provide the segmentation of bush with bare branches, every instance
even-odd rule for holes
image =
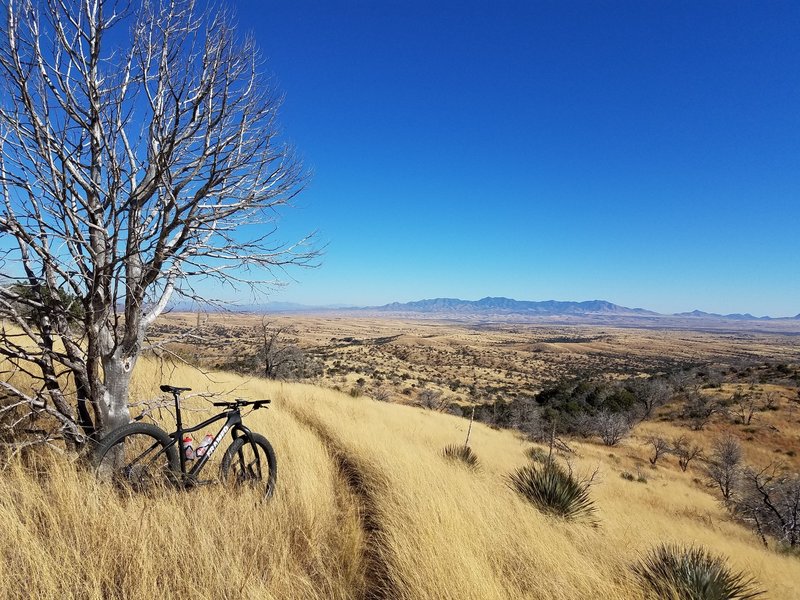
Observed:
[[[720,491],[725,503],[730,503],[739,481],[741,472],[742,450],[740,442],[734,437],[727,436],[714,440],[712,447],[712,452],[707,461],[706,472],[707,477]]]
[[[669,442],[664,438],[659,436],[651,435],[646,438],[646,442],[653,451],[653,455],[649,459],[650,463],[655,466],[660,457],[671,452],[672,448]]]
[[[701,446],[690,441],[687,437],[682,435],[674,438],[671,443],[672,450],[671,451],[678,459],[681,470],[685,472],[692,461],[697,458],[701,458],[703,454],[703,450]]]
[[[800,547],[800,475],[788,473],[778,465],[773,464],[759,471],[751,469],[744,470],[741,477],[742,483],[741,490],[734,502],[733,508],[740,516],[751,523],[759,534],[763,542],[767,545],[767,535],[774,538],[792,549]]]
[[[614,446],[627,436],[632,428],[632,424],[627,415],[619,413],[614,413],[604,410],[593,417],[591,422],[594,429],[606,446]]]

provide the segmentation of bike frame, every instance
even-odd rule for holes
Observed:
[[[183,428],[181,413],[179,405],[179,394],[173,393],[175,399],[176,419],[177,430],[169,434],[172,439],[170,446],[177,443],[179,451],[181,475],[184,484],[194,482],[197,476],[211,457],[215,453],[226,434],[230,431],[234,442],[238,437],[242,436],[252,441],[252,432],[243,424],[240,408],[230,408],[196,425],[187,428]],[[199,459],[195,459],[194,463],[187,472],[187,461],[182,444],[184,434],[195,432],[223,419],[227,420],[213,439],[203,455]],[[260,471],[260,457],[256,453],[256,459]]]

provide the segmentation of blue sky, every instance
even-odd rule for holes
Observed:
[[[583,300],[599,298],[666,312],[689,310],[784,315],[800,313],[800,240],[800,2],[559,1],[548,2],[272,1],[240,0],[235,3],[239,24],[255,33],[275,81],[286,96],[281,122],[285,133],[313,172],[311,184],[281,221],[280,235],[288,240],[314,228],[328,245],[320,269],[290,273],[298,280],[269,299],[314,304],[345,303],[368,305],[441,296],[475,299],[492,294],[532,300]]]

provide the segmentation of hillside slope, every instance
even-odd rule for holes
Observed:
[[[531,445],[511,433],[475,424],[471,444],[483,466],[477,474],[441,457],[443,446],[464,440],[466,419],[346,395],[306,385],[271,382],[216,373],[211,381],[185,367],[175,367],[168,375],[170,382],[242,396],[273,397],[273,408],[248,415],[244,422],[273,441],[279,462],[278,493],[268,505],[258,503],[257,496],[210,486],[184,494],[123,498],[71,465],[58,460],[37,472],[17,464],[0,474],[0,528],[12,542],[0,546],[0,597],[160,597],[339,598],[554,598],[642,598],[630,575],[630,565],[660,541],[696,542],[730,559],[731,566],[751,572],[774,599],[795,598],[800,569],[799,559],[765,550],[751,532],[733,522],[714,499],[691,480],[697,475],[664,469],[649,472],[647,485],[620,479],[620,470],[632,470],[637,448],[609,449],[578,443],[574,468],[586,472],[600,469],[592,492],[598,506],[599,527],[544,517],[507,487],[506,474],[527,461],[524,452]],[[141,362],[133,395],[152,398],[163,375],[154,363]],[[187,404],[205,407],[199,399],[190,399]],[[199,421],[200,414],[190,413],[186,420]]]

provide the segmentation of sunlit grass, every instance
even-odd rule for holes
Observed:
[[[272,407],[245,416],[245,423],[274,443],[280,473],[274,499],[265,505],[256,494],[210,486],[184,493],[169,492],[156,499],[121,496],[63,458],[49,459],[35,471],[17,461],[0,474],[0,528],[6,542],[0,546],[0,598],[86,598],[202,597],[257,598],[359,598],[371,584],[368,562],[383,564],[397,598],[603,598],[640,599],[642,593],[629,568],[657,543],[697,544],[729,558],[731,567],[754,577],[768,589],[770,598],[793,598],[800,575],[800,560],[764,549],[755,535],[733,521],[713,497],[692,481],[692,474],[670,469],[654,471],[647,486],[633,486],[619,477],[619,470],[633,470],[648,450],[635,444],[614,449],[576,442],[575,472],[599,471],[591,492],[601,526],[596,528],[544,516],[508,486],[507,475],[530,461],[525,452],[531,445],[510,432],[473,424],[470,446],[481,459],[481,472],[455,467],[442,458],[442,447],[466,435],[467,419],[347,395],[307,385],[263,381],[219,373],[208,379],[185,366],[163,367],[143,359],[133,385],[134,398],[156,398],[161,381],[250,398],[272,397]],[[364,531],[364,492],[379,529]],[[348,469],[359,469],[358,489],[342,470],[341,457],[346,456]],[[209,405],[196,396],[186,403],[199,410]],[[186,419],[193,423],[202,416],[190,411]],[[168,413],[161,414],[164,425],[172,425]]]

